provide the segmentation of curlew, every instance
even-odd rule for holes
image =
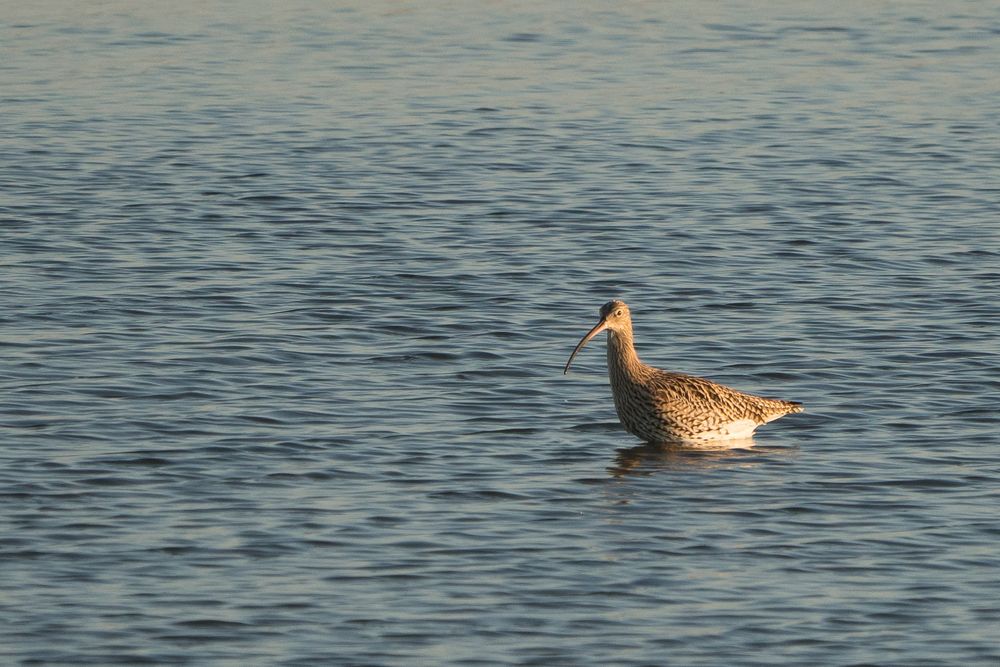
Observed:
[[[608,330],[608,371],[616,410],[624,429],[643,440],[653,443],[709,444],[730,441],[749,440],[757,427],[786,415],[804,411],[801,403],[750,395],[699,377],[657,369],[640,361],[634,348],[632,325],[629,308],[623,301],[614,300],[602,305],[599,322],[577,344],[564,368],[565,374],[574,358],[584,345],[602,331]]]

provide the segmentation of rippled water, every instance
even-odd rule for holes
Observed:
[[[1000,281],[1000,16],[987,2],[877,4],[488,3],[124,3],[8,3],[0,11],[4,58],[0,70],[0,245],[3,360],[0,364],[0,658],[6,664],[433,665],[993,664],[1000,661],[999,497]],[[754,449],[704,452],[645,447],[618,428],[598,340],[562,376],[561,365],[610,297],[631,303],[640,353],[648,362],[806,404],[808,410],[760,429]]]

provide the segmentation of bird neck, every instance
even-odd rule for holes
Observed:
[[[633,337],[631,329],[619,331],[611,331],[608,340],[607,352],[608,356],[608,368],[612,375],[625,376],[634,378],[641,373],[642,366],[634,347]]]

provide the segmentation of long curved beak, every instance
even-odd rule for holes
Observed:
[[[564,368],[564,374],[567,374],[570,365],[577,354],[585,345],[589,341],[607,328],[607,321],[603,319],[582,338],[573,351],[568,360]]]

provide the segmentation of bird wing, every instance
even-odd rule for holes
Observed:
[[[684,374],[659,371],[650,380],[650,388],[654,401],[660,404],[664,413],[675,415],[694,431],[714,431],[721,428],[734,428],[737,423],[745,427],[748,420],[758,425],[770,420],[775,412],[787,413],[786,402],[746,394],[704,378]]]

